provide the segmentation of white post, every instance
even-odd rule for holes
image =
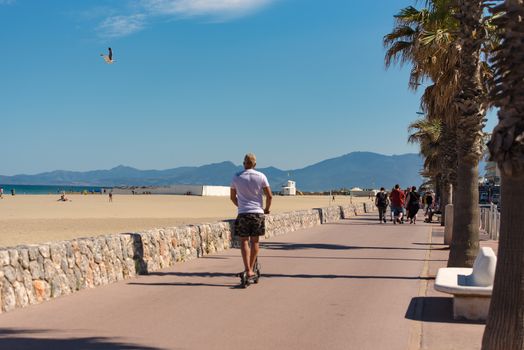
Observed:
[[[488,212],[485,207],[480,209],[481,221],[481,229],[487,234],[489,234],[487,225],[488,221]]]
[[[492,239],[496,239],[497,233],[497,213],[496,206],[493,204],[492,203],[490,208],[491,212],[491,228],[490,226],[491,231],[490,238]]]
[[[500,239],[499,238],[500,228],[500,213],[499,215],[498,210],[496,210],[495,213],[496,220],[495,225],[495,235],[493,239],[496,240]]]

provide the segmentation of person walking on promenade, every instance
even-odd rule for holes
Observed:
[[[377,193],[375,199],[375,205],[377,206],[379,214],[379,222],[382,223],[386,223],[386,211],[387,207],[389,204],[389,199],[384,187],[381,187],[380,192]]]
[[[233,177],[230,190],[230,199],[238,209],[238,214],[235,224],[235,234],[239,236],[241,241],[241,253],[247,278],[252,277],[256,274],[253,270],[259,250],[259,236],[265,235],[265,214],[269,214],[272,200],[272,193],[266,176],[255,169],[256,163],[256,155],[249,153],[245,155],[243,164],[244,170],[238,173]],[[266,197],[266,204],[263,208],[263,193]]]
[[[427,192],[426,192],[425,196],[424,201],[426,208],[425,212],[425,216],[427,216],[426,222],[432,223],[432,217],[434,212],[435,204],[434,192],[431,190]]]
[[[404,221],[404,217],[405,218],[409,217],[409,209],[407,203],[408,205],[407,199],[411,191],[411,187],[407,187],[405,191],[404,189],[404,194],[406,199],[404,203],[403,210],[403,217],[402,221]]]
[[[405,200],[405,195],[398,184],[396,184],[390,195],[391,209],[393,213],[394,219],[393,221],[395,225],[397,223],[403,223],[403,208]]]
[[[406,204],[408,212],[408,217],[410,221],[410,224],[416,224],[416,216],[420,208],[420,195],[416,192],[416,188],[417,187],[413,186],[408,194],[406,198]]]

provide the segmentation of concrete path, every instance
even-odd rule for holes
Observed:
[[[432,282],[435,267],[445,265],[448,253],[443,245],[431,245],[433,225],[405,225],[379,224],[374,215],[366,216],[299,231],[264,241],[260,259],[263,276],[258,284],[240,290],[235,274],[242,269],[239,251],[234,249],[216,255],[177,265],[170,269],[96,289],[87,290],[39,305],[0,315],[0,349],[288,349],[360,349],[468,349],[464,347],[452,347],[445,334],[453,331],[455,325],[449,317],[430,320],[427,294]],[[475,339],[482,336],[482,325],[466,325],[475,328],[470,336]],[[448,303],[452,300],[443,294],[437,302]],[[444,327],[430,328],[433,322]]]

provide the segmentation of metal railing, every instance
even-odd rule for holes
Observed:
[[[484,207],[484,206],[480,208],[480,229],[488,235],[490,239],[495,240],[499,240],[500,226],[500,214],[497,205],[493,204],[490,204],[489,207]]]

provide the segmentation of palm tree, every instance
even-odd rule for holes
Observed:
[[[497,161],[501,171],[502,185],[502,198],[500,237],[497,266],[490,310],[483,339],[482,349],[524,349],[524,277],[524,215],[522,215],[522,198],[524,198],[524,88],[523,84],[524,74],[524,4],[522,0],[506,0],[504,4],[492,10],[496,13],[504,13],[495,22],[503,31],[501,44],[494,59],[495,73],[495,87],[491,94],[495,103],[499,108],[499,122],[493,132],[489,147],[492,160]]]
[[[429,179],[426,184],[431,183],[436,190],[436,194],[439,198],[441,195],[441,190],[443,175],[443,170],[441,166],[440,142],[441,134],[441,122],[438,120],[431,120],[424,118],[411,123],[407,130],[411,133],[408,138],[408,142],[413,143],[419,143],[420,147],[420,153],[424,158],[424,167],[420,174],[424,177]]]
[[[428,174],[432,177],[433,182],[437,182],[435,178],[441,175],[439,145],[441,130],[441,122],[438,120],[430,120],[423,118],[425,119],[420,119],[410,124],[407,131],[412,132],[409,136],[408,142],[413,143],[418,143],[420,146],[420,154],[425,157],[424,166],[424,172]]]
[[[433,81],[433,85],[426,87],[421,104],[429,121],[438,120],[441,126],[441,136],[438,144],[439,152],[439,167],[434,167],[434,176],[439,178],[437,192],[441,194],[441,205],[445,206],[451,200],[450,185],[455,183],[456,156],[455,131],[455,114],[452,108],[457,91],[459,79],[455,68],[457,64],[459,48],[456,42],[456,33],[458,26],[458,22],[449,11],[451,0],[435,0],[426,2],[428,9],[417,10],[411,6],[402,10],[396,16],[396,26],[392,32],[384,37],[384,43],[388,50],[386,54],[386,66],[396,63],[402,64],[409,61],[412,65],[409,87],[415,89],[426,79]]]
[[[452,95],[457,93],[457,85],[456,78],[458,74],[453,68],[448,70],[453,71],[452,76],[437,80],[439,83],[427,88],[422,98],[422,105],[428,112],[428,118],[431,120],[437,120],[440,124],[440,136],[438,145],[439,151],[440,175],[440,186],[437,190],[441,208],[445,208],[447,204],[451,204],[452,200],[452,188],[456,188],[456,174],[457,164],[456,141],[456,125],[454,109],[447,107],[453,104]],[[449,56],[456,60],[456,47],[449,47]],[[445,210],[442,210],[441,221],[442,227],[445,222]],[[450,79],[454,79],[453,83],[447,83]]]
[[[456,16],[460,23],[459,37],[460,53],[458,63],[458,68],[460,75],[460,91],[456,97],[457,117],[457,155],[458,159],[457,176],[457,190],[455,191],[454,208],[453,234],[449,257],[448,266],[472,266],[478,252],[479,246],[478,165],[482,155],[483,144],[482,140],[484,123],[487,104],[485,85],[483,83],[483,64],[481,58],[481,51],[484,39],[482,22],[483,18],[483,0],[456,0]]]

